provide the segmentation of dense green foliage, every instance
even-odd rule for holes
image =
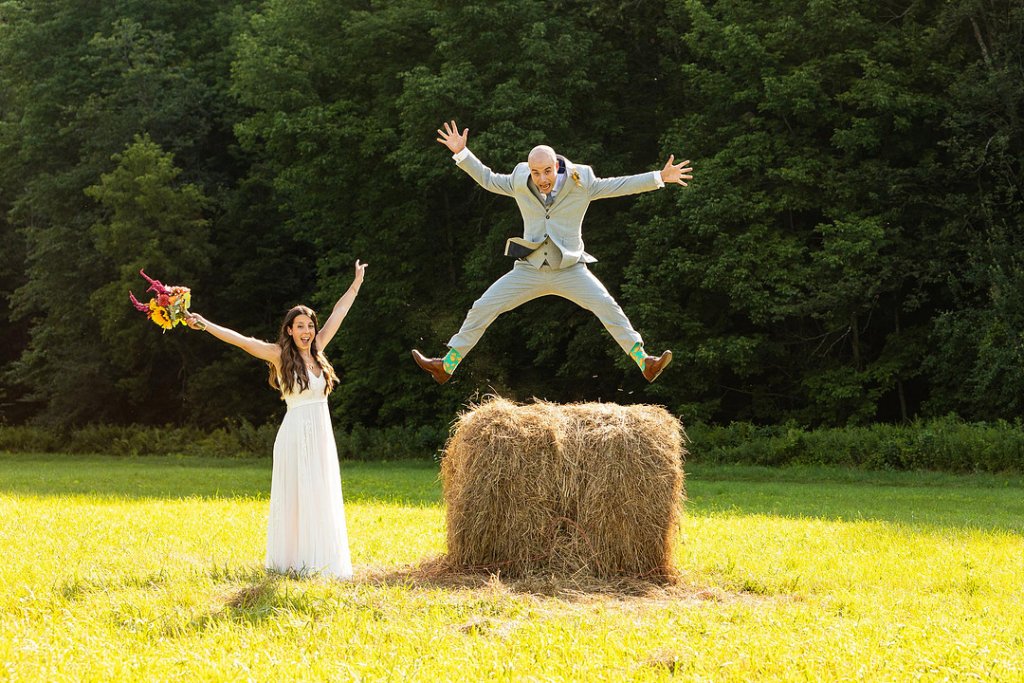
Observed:
[[[281,409],[257,362],[208,338],[178,329],[163,335],[127,305],[127,291],[145,289],[137,270],[194,289],[193,309],[247,334],[272,339],[284,309],[299,301],[326,309],[346,290],[356,257],[371,263],[362,293],[329,353],[344,380],[332,401],[338,428],[443,429],[460,404],[489,390],[515,398],[660,402],[690,421],[858,425],[955,413],[969,420],[1015,419],[1024,395],[1024,67],[1024,5],[1017,1],[713,0],[626,2],[284,0],[72,2],[68,0],[3,0],[0,12],[0,422],[68,425],[267,422]],[[656,352],[672,347],[677,362],[650,387],[594,319],[568,302],[545,297],[499,319],[449,383],[440,389],[410,362],[410,347],[439,354],[475,298],[511,264],[499,254],[504,240],[522,227],[513,201],[486,193],[455,168],[433,131],[449,117],[470,128],[471,149],[496,170],[506,171],[541,141],[608,176],[658,169],[671,152],[694,161],[693,185],[594,204],[583,230],[594,268]]]
[[[965,423],[947,418],[902,425],[880,424],[806,430],[793,425],[763,426],[737,423],[726,427],[697,426],[689,431],[691,460],[699,464],[795,465],[836,465],[874,470],[927,470],[953,472],[1024,472],[1024,431],[1019,423]]]
[[[258,427],[243,421],[213,429],[185,426],[93,425],[64,429],[30,426],[0,426],[0,452],[25,453],[59,453],[77,455],[104,453],[121,456],[183,455],[232,458],[258,458],[272,455],[278,425],[269,423]],[[398,426],[369,429],[358,425],[347,431],[336,430],[335,436],[339,457],[348,460],[418,460],[429,462],[436,457],[445,440],[446,433],[430,427],[409,428]]]
[[[968,423],[946,418],[901,425],[883,424],[807,430],[791,424],[767,427],[738,422],[727,426],[697,425],[688,429],[687,467],[711,464],[746,465],[835,465],[871,470],[957,472],[1024,473],[1024,431],[1019,423]],[[270,423],[259,427],[243,422],[211,430],[194,427],[166,427],[90,425],[66,430],[28,426],[0,426],[0,452],[22,453],[107,454],[125,456],[181,455],[236,458],[266,457],[272,453],[277,426]],[[340,457],[347,460],[418,460],[426,462],[440,458],[447,433],[442,429],[394,426],[368,429],[358,425],[348,431],[336,430],[335,436]]]

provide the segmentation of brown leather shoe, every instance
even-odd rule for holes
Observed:
[[[672,358],[672,351],[666,350],[659,356],[645,356],[645,361],[643,375],[648,382],[654,382],[658,377],[671,362]]]
[[[445,371],[444,366],[443,359],[439,358],[427,358],[417,350],[413,348],[412,356],[418,366],[431,375],[437,383],[443,384],[449,380],[451,375]]]

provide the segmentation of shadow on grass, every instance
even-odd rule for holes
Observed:
[[[245,460],[165,456],[144,457],[80,456],[41,454],[5,454],[0,454],[0,494],[62,497],[79,495],[100,498],[135,499],[178,499],[185,498],[224,499],[239,498],[268,499],[272,467],[271,459]],[[400,462],[356,462],[344,461],[341,468],[344,493],[347,502],[389,503],[399,505],[426,506],[439,504],[441,495],[436,464],[428,461]]]
[[[452,565],[443,554],[409,566],[365,570],[355,577],[358,583],[382,587],[400,586],[420,590],[436,590],[482,594],[494,597],[503,595],[553,598],[573,602],[600,600],[642,600],[646,602],[666,601],[675,604],[685,603],[726,602],[741,600],[798,599],[792,596],[769,595],[730,591],[721,588],[695,585],[681,575],[653,580],[634,577],[603,579],[591,576],[538,573],[509,577],[498,571],[468,569]]]
[[[687,471],[687,516],[753,515],[850,521],[875,521],[929,528],[976,529],[1024,534],[1024,479],[1019,475],[972,474],[963,475],[929,472],[883,472],[831,467],[749,467],[690,464]],[[107,456],[79,456],[0,454],[0,494],[65,497],[75,495],[124,499],[268,499],[272,464],[270,459],[244,460],[165,456],[131,458]],[[346,502],[406,506],[441,506],[441,490],[436,464],[428,461],[371,462],[342,462],[343,488]]]
[[[963,475],[929,472],[880,472],[824,467],[807,468],[703,467],[691,472],[688,482],[689,499],[686,513],[699,516],[732,515],[739,516],[760,515],[789,518],[814,518],[829,521],[868,521],[940,529],[972,529],[1024,534],[1024,482],[1016,475],[1003,476],[987,474]]]
[[[358,610],[378,619],[392,618],[390,588],[424,593],[427,600],[468,607],[463,612],[471,618],[444,626],[458,633],[508,637],[524,623],[521,619],[508,619],[504,600],[553,599],[563,604],[558,610],[599,603],[618,609],[642,610],[712,603],[799,601],[799,596],[754,594],[692,584],[678,577],[673,581],[657,582],[626,578],[609,581],[576,577],[535,575],[513,578],[485,572],[469,572],[450,567],[443,556],[428,559],[415,565],[382,569],[361,569],[351,581],[337,581],[311,576],[306,577],[251,568],[215,569],[208,575],[216,581],[230,584],[213,601],[207,611],[181,619],[182,615],[168,614],[164,619],[141,619],[131,609],[114,614],[121,628],[134,631],[143,628],[160,637],[178,637],[216,629],[226,624],[257,626],[279,618],[326,622],[340,610]],[[495,605],[494,610],[480,610],[483,603]]]
[[[223,592],[216,600],[216,604],[208,613],[195,616],[186,624],[177,625],[166,631],[165,635],[174,635],[179,632],[189,632],[204,631],[225,622],[256,625],[283,615],[298,615],[314,620],[328,615],[337,609],[337,601],[329,601],[325,596],[305,590],[292,582],[304,579],[299,574],[281,573],[263,569],[244,569],[231,571],[227,573],[214,572],[209,575],[216,580],[225,580],[237,584]]]

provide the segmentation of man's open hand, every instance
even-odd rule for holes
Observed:
[[[678,184],[684,187],[688,185],[685,181],[692,180],[692,173],[693,169],[688,165],[692,162],[688,160],[678,163],[674,163],[674,155],[670,155],[669,159],[664,167],[661,171],[661,176],[666,185],[671,184]]]
[[[437,141],[445,145],[453,154],[457,154],[462,151],[466,147],[468,136],[468,128],[464,129],[460,135],[456,122],[452,119],[451,123],[445,121],[443,130],[437,129],[438,136]]]

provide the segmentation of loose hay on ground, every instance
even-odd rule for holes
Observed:
[[[671,555],[683,498],[684,433],[679,420],[659,406],[590,403],[563,405],[543,402],[521,405],[497,397],[462,413],[447,444],[441,466],[447,514],[448,560],[453,567],[492,569],[513,577],[537,573],[598,578],[633,577],[662,580],[675,576]]]

